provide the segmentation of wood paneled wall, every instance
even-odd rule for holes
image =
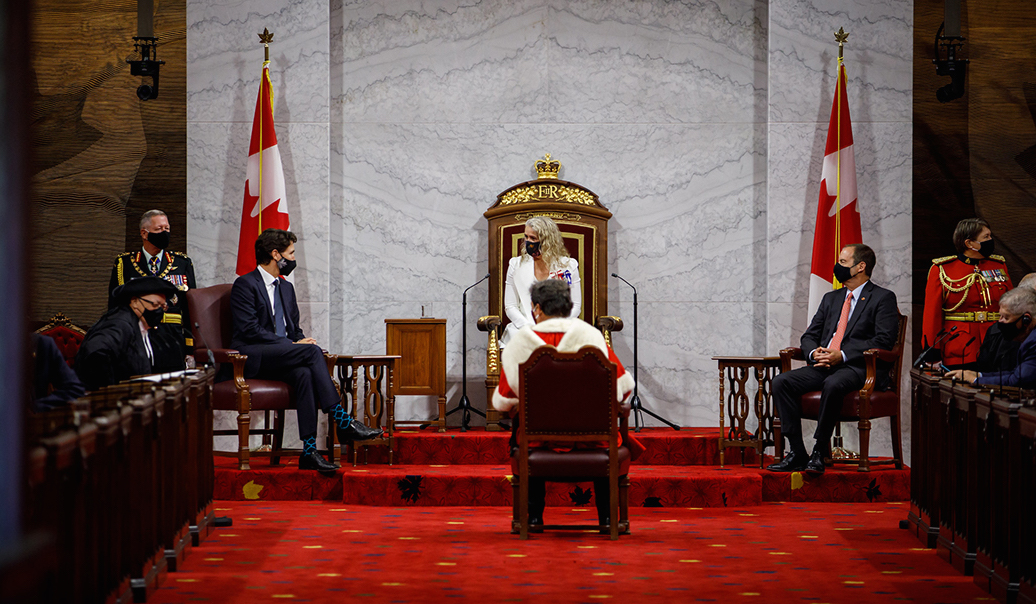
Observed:
[[[158,99],[141,102],[135,93],[143,78],[132,76],[125,60],[134,54],[132,38],[137,30],[136,0],[35,0],[33,20],[32,82],[35,98],[32,117],[34,161],[30,283],[32,290],[31,319],[41,322],[60,310],[84,328],[94,323],[106,309],[109,275],[115,255],[140,246],[139,217],[146,210],[159,207],[169,215],[172,228],[172,249],[186,250],[186,0],[155,0],[155,34],[158,39],[158,58],[167,62],[162,66]]]
[[[1036,32],[1036,16],[1028,4],[996,0],[990,1],[962,0],[962,34],[966,39],[963,56],[970,59],[965,97],[946,103],[939,103],[934,92],[951,80],[936,75],[933,63],[935,34],[943,20],[944,0],[915,0],[913,190],[913,297],[916,317],[920,317],[927,274],[933,258],[955,254],[951,239],[954,227],[961,218],[980,216],[991,224],[999,254],[1006,256],[1013,281],[1036,269],[1036,236],[1032,235],[1036,217],[1036,74],[1033,61]],[[919,333],[921,325],[919,320],[915,321],[915,335]]]

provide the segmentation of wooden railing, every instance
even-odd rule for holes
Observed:
[[[187,378],[117,385],[91,393],[63,409],[30,417],[24,510],[25,534],[44,535],[51,542],[44,557],[48,569],[39,576],[35,602],[93,602],[120,603],[147,600],[168,572],[178,571],[191,548],[202,543],[211,531],[214,517],[211,395],[214,371],[210,369]]]
[[[1032,392],[1010,388],[979,389],[916,370],[912,371],[911,508],[903,527],[912,530],[926,547],[931,547],[964,574],[973,575],[975,583],[1002,602],[1036,602],[1036,521],[1030,507],[1036,492],[1036,398]]]

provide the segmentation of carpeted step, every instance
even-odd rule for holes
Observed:
[[[388,465],[346,466],[333,477],[324,477],[313,471],[301,471],[293,461],[273,468],[258,460],[249,472],[238,472],[235,465],[217,462],[215,498],[230,500],[332,500],[352,504],[391,506],[505,506],[511,504],[510,465]],[[909,499],[909,470],[880,470],[862,474],[852,469],[832,469],[822,476],[813,478],[803,474],[776,474],[754,468],[729,465],[723,469],[717,466],[644,466],[631,469],[630,505],[650,507],[711,507],[756,505],[771,501],[850,502],[905,501]],[[548,506],[593,505],[591,483],[572,484],[548,484]]]
[[[397,431],[394,462],[403,465],[477,464],[488,465],[504,465],[509,463],[508,432],[489,432],[482,429],[474,429],[467,432],[452,430],[442,433],[431,431]],[[630,433],[648,449],[634,464],[639,465],[719,465],[719,428],[685,428],[678,431],[666,428],[645,428],[639,433]],[[366,450],[360,449],[358,458],[362,464],[365,459],[370,463],[388,463],[387,450],[383,447],[372,447]],[[741,450],[731,448],[726,451],[726,463],[742,463]],[[754,450],[745,450],[744,463],[748,465],[759,465]]]

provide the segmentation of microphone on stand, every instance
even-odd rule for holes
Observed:
[[[467,356],[466,337],[466,300],[467,292],[483,282],[490,277],[490,273],[486,273],[484,277],[464,290],[462,296],[462,395],[457,407],[446,413],[447,417],[458,411],[462,411],[462,417],[461,430],[465,432],[469,429],[470,415],[472,411],[484,418],[487,416],[482,412],[471,406],[466,390],[467,385],[466,372],[466,360]],[[430,424],[421,425],[422,430]]]
[[[977,338],[977,336],[972,336],[964,346],[962,354],[962,361],[967,358],[967,352],[968,348]],[[977,365],[977,360],[976,363]]]
[[[633,373],[635,385],[630,401],[631,409],[634,413],[635,432],[639,433],[642,427],[642,413],[646,413],[651,416],[666,424],[675,430],[680,430],[680,426],[656,414],[649,410],[644,409],[639,397],[638,352],[638,330],[637,326],[638,318],[638,295],[636,287],[613,271],[610,275],[618,279],[632,288],[634,293],[633,301],[634,309],[633,334],[634,343],[633,347],[634,353],[634,360]]]
[[[948,330],[943,330],[938,333],[934,342],[923,351],[915,361],[912,368],[917,368],[921,366],[929,354],[940,345],[943,339],[957,330],[957,326],[955,325]]]

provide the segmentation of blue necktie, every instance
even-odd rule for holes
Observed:
[[[286,336],[284,313],[283,303],[281,299],[281,287],[280,280],[278,277],[274,283],[274,320],[275,334],[279,336]]]

